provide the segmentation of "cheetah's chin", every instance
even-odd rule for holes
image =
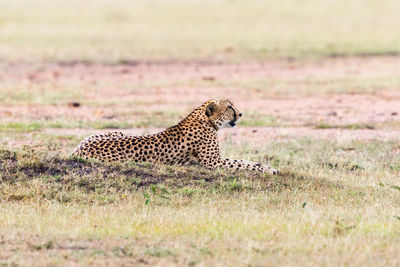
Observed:
[[[236,122],[229,122],[228,125],[232,127],[235,127],[236,126]]]

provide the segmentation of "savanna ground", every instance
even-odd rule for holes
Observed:
[[[0,266],[81,265],[176,265],[223,266],[324,265],[379,266],[400,264],[400,57],[400,24],[397,1],[266,1],[86,1],[2,1],[0,8]],[[143,164],[106,164],[67,158],[75,145],[87,135],[118,129],[128,134],[149,134],[174,124],[205,100],[217,97],[229,97],[244,114],[237,128],[223,130],[220,135],[223,156],[268,163],[282,172],[276,176],[222,171],[208,171],[197,166],[186,167]]]

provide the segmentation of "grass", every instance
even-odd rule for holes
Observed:
[[[66,158],[56,145],[40,149],[26,148],[17,151],[1,150],[0,155],[0,232],[3,264],[27,264],[26,259],[35,258],[38,265],[77,262],[81,264],[118,264],[215,265],[257,264],[268,261],[271,265],[301,263],[307,265],[333,264],[338,265],[350,263],[357,265],[399,264],[397,255],[400,220],[396,204],[400,199],[398,179],[400,162],[396,141],[372,141],[332,142],[316,139],[300,139],[292,141],[274,142],[267,146],[255,148],[248,145],[238,146],[229,142],[223,145],[224,156],[262,161],[280,169],[281,173],[274,177],[252,173],[232,173],[221,170],[212,173],[197,166],[187,167],[144,164],[102,164],[96,161],[84,161]],[[12,256],[15,249],[19,251],[19,258]]]
[[[34,120],[29,122],[24,120],[17,122],[8,122],[0,125],[0,131],[4,136],[8,133],[31,133],[36,132],[40,134],[49,129],[58,129],[63,130],[72,129],[86,129],[112,131],[118,130],[130,130],[138,128],[146,128],[150,127],[155,128],[166,128],[179,122],[180,116],[173,116],[169,117],[163,116],[157,116],[147,115],[143,120],[132,122],[123,122],[113,119],[114,120],[101,119],[93,121],[89,120],[84,120],[70,121],[59,119],[61,120]],[[388,121],[390,122],[370,123],[361,123],[339,124],[320,123],[312,124],[305,122],[300,126],[311,127],[315,129],[343,129],[352,130],[367,129],[371,130],[380,129],[390,129],[398,127],[398,121]],[[250,114],[240,122],[240,127],[299,127],[298,122],[292,121],[279,121],[273,116],[257,115],[257,113]]]
[[[117,121],[115,120],[106,120],[88,121],[80,120],[76,121],[58,120],[53,120],[47,121],[43,120],[39,120],[31,122],[24,121],[3,123],[0,127],[0,131],[5,133],[10,132],[14,133],[23,132],[41,131],[47,129],[104,129],[108,131],[112,131],[116,129],[122,129],[143,128],[150,127],[165,128],[175,124],[180,120],[178,116],[168,118],[163,116],[154,116],[149,115],[144,120],[131,123]],[[250,118],[245,118],[241,124],[243,126],[276,126],[280,124],[272,117],[261,116],[257,117],[250,116]]]
[[[349,129],[353,130],[358,129],[368,129],[372,130],[376,128],[377,127],[371,124],[361,123],[357,123],[342,125],[333,125],[325,123],[321,123],[314,126],[315,129]]]
[[[137,1],[133,2],[121,0],[113,3],[101,0],[88,2],[82,7],[81,1],[61,1],[19,0],[10,2],[1,0],[0,7],[3,11],[0,18],[0,59],[16,61],[73,61],[90,62],[94,61],[115,62],[134,64],[139,61],[199,60],[224,61],[261,60],[273,57],[305,57],[359,55],[399,55],[400,35],[398,31],[400,27],[396,11],[399,7],[399,2],[394,0],[344,1],[313,1],[309,0],[299,3],[293,0],[277,1],[196,1]],[[78,15],[75,11],[79,9],[83,10]]]
[[[391,107],[372,106],[372,113],[360,115],[353,103],[358,96],[366,98],[363,103],[395,103],[400,82],[397,73],[399,67],[394,57],[400,54],[400,22],[398,18],[399,2],[394,0],[282,1],[207,0],[137,1],[82,1],[16,0],[12,1],[0,0],[0,152],[0,266],[61,266],[65,265],[126,266],[155,265],[170,266],[349,265],[354,266],[399,265],[400,201],[400,147],[398,139],[345,141],[279,136],[274,140],[242,140],[227,134],[221,148],[223,156],[267,163],[281,171],[277,176],[247,172],[209,171],[197,166],[171,166],[133,163],[107,164],[67,157],[75,145],[93,129],[148,127],[142,133],[174,124],[201,102],[212,97],[231,97],[244,114],[240,126],[264,127],[309,126],[322,130],[332,128],[396,131],[399,127],[397,110]],[[262,106],[265,102],[297,99],[306,103],[301,107],[276,107],[280,114]],[[314,113],[323,104],[340,110],[326,110],[330,115]],[[326,100],[340,94],[339,105]],[[350,59],[336,57],[359,56]],[[258,129],[252,129],[256,139]]]

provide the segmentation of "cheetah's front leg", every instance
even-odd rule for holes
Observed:
[[[251,162],[243,160],[225,159],[223,159],[222,166],[223,167],[227,169],[240,170],[249,170],[262,172],[266,172],[270,174],[277,174],[278,172],[279,171],[268,166],[262,165],[259,163]]]
[[[204,167],[210,169],[214,169],[220,167],[230,170],[247,170],[263,172],[267,172],[271,174],[277,174],[278,171],[267,166],[264,166],[259,163],[250,162],[242,160],[222,159],[218,149],[212,151],[201,151],[198,155],[200,164]]]
[[[243,160],[226,159],[222,159],[220,152],[217,137],[216,135],[211,137],[211,141],[214,145],[213,149],[209,149],[203,148],[196,152],[200,163],[204,167],[210,169],[214,169],[220,167],[230,170],[248,170],[262,172],[267,172],[271,174],[276,174],[279,172],[275,169],[271,168],[267,166],[264,166],[259,163],[250,162]]]

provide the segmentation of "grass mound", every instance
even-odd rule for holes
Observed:
[[[370,253],[357,254],[360,262],[370,263],[371,253],[387,265],[397,265],[392,261],[398,253],[398,240],[399,224],[397,204],[400,196],[397,184],[398,170],[387,166],[397,166],[397,158],[390,156],[396,143],[360,143],[342,144],[304,141],[279,145],[268,161],[282,172],[275,176],[250,172],[209,171],[199,166],[170,166],[154,164],[104,163],[65,157],[58,146],[41,146],[37,149],[27,148],[15,151],[0,150],[0,238],[3,254],[13,255],[17,249],[22,260],[34,256],[44,265],[48,262],[80,262],[101,265],[104,261],[134,264],[146,261],[152,266],[162,261],[176,265],[193,265],[204,262],[233,264],[246,262],[252,265],[272,259],[273,263],[290,265],[289,254],[303,263],[311,261],[314,266],[333,262],[342,265],[358,251],[364,250]],[[240,155],[257,155],[243,146]],[[239,154],[227,153],[230,158]]]
[[[77,158],[63,158],[56,153],[52,154],[47,151],[36,151],[26,148],[18,152],[14,152],[7,150],[0,150],[0,175],[2,198],[8,200],[24,200],[35,198],[62,201],[88,201],[113,202],[123,195],[141,191],[144,195],[148,195],[147,191],[154,195],[158,192],[165,194],[182,193],[186,195],[216,193],[221,194],[242,191],[273,191],[278,192],[284,190],[318,190],[324,187],[339,187],[341,186],[320,178],[306,176],[288,171],[284,171],[276,176],[251,172],[231,172],[223,170],[210,171],[198,166],[173,166],[153,164],[119,163],[103,163],[96,161],[87,161]]]

